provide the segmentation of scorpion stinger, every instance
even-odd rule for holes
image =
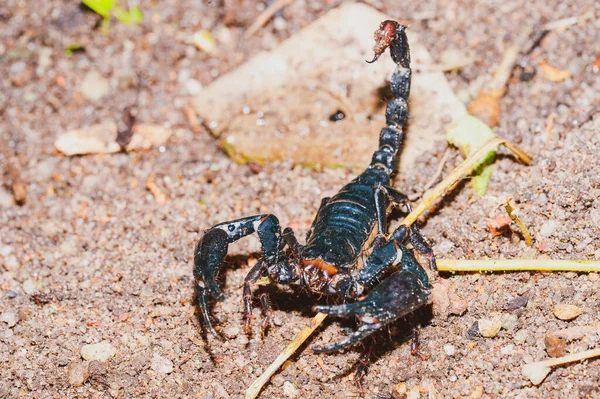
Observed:
[[[323,199],[303,245],[299,244],[291,229],[287,228],[281,233],[277,218],[272,215],[259,215],[218,224],[207,230],[196,246],[194,261],[194,275],[201,310],[208,328],[214,333],[207,305],[209,298],[220,300],[225,297],[214,280],[227,254],[228,244],[254,232],[258,232],[264,256],[249,272],[244,282],[243,294],[245,331],[249,333],[252,316],[251,285],[266,274],[272,282],[282,284],[296,284],[310,292],[321,295],[330,295],[349,303],[331,306],[316,306],[315,310],[341,317],[357,317],[361,323],[357,331],[339,342],[315,350],[320,351],[332,351],[346,347],[359,341],[395,320],[429,303],[431,296],[431,286],[426,272],[418,262],[414,252],[403,245],[409,239],[416,252],[427,257],[430,270],[435,271],[435,258],[429,245],[415,225],[409,227],[402,225],[387,238],[388,219],[392,207],[409,208],[406,196],[392,187],[392,178],[397,165],[397,156],[403,141],[403,132],[408,116],[408,103],[411,81],[410,56],[405,27],[394,21],[384,21],[376,32],[373,63],[389,47],[391,57],[397,66],[391,78],[391,90],[393,97],[387,105],[385,114],[387,126],[381,130],[378,149],[374,153],[368,167],[358,176],[330,198]],[[270,310],[264,293],[260,298],[264,308],[263,331],[268,327]],[[368,254],[363,265],[362,258],[364,253]]]

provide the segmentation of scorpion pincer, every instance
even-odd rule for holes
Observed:
[[[247,333],[253,319],[251,285],[260,278],[267,276],[275,284],[294,284],[316,294],[337,296],[343,304],[314,306],[314,310],[334,316],[346,317],[355,316],[360,322],[358,329],[337,343],[314,349],[319,352],[335,351],[352,345],[392,322],[430,303],[432,287],[425,270],[405,244],[409,240],[413,249],[423,256],[432,272],[437,271],[434,255],[429,245],[415,225],[408,227],[402,224],[387,238],[387,219],[392,208],[397,207],[405,211],[409,208],[407,196],[398,191],[391,186],[408,113],[408,100],[411,82],[410,56],[405,27],[394,21],[383,22],[375,33],[374,57],[370,62],[375,62],[388,47],[391,57],[397,66],[391,78],[392,100],[387,104],[385,115],[387,126],[380,131],[379,145],[368,168],[331,198],[324,198],[308,233],[305,245],[300,245],[290,227],[281,231],[278,219],[273,214],[263,214],[220,223],[205,231],[195,248],[193,270],[199,305],[207,327],[216,336],[208,310],[208,298],[220,300],[225,298],[215,279],[223,264],[229,244],[257,231],[261,244],[263,257],[248,273],[243,286],[244,326]],[[270,311],[267,294],[263,293],[260,298],[264,310],[263,331],[268,328]]]

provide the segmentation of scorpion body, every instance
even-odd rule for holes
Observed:
[[[197,244],[194,255],[194,278],[200,307],[208,329],[215,335],[208,309],[208,298],[223,300],[224,296],[215,280],[227,253],[228,244],[257,231],[264,256],[250,271],[245,279],[243,296],[246,332],[253,318],[251,285],[261,277],[268,276],[274,283],[299,285],[314,293],[336,296],[346,304],[314,306],[315,310],[332,315],[344,317],[356,316],[361,322],[357,330],[339,342],[313,350],[324,352],[339,350],[361,340],[389,323],[429,303],[431,296],[431,285],[426,274],[413,253],[404,244],[408,239],[414,249],[429,260],[428,265],[432,271],[436,271],[434,254],[416,226],[409,227],[401,225],[386,239],[388,214],[393,207],[408,207],[407,197],[391,186],[407,118],[411,76],[409,48],[404,26],[392,21],[384,21],[376,32],[373,63],[388,48],[397,67],[391,78],[392,99],[387,105],[385,114],[387,126],[381,130],[378,146],[367,169],[344,187],[334,196],[323,200],[309,231],[305,245],[300,245],[289,227],[281,231],[278,220],[273,214],[263,214],[218,224],[207,230]],[[260,299],[264,309],[263,331],[268,327],[270,311],[266,294],[262,293]]]

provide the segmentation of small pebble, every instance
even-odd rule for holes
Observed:
[[[553,234],[561,224],[557,221],[553,220],[549,220],[545,222],[544,222],[539,231],[539,236],[547,238],[553,235]]]
[[[419,388],[420,387],[416,386],[411,389],[411,390],[407,392],[406,397],[406,399],[419,399],[421,395],[420,394]]]
[[[583,313],[583,309],[577,306],[568,304],[556,304],[553,311],[555,316],[559,319],[567,321],[574,319]]]
[[[406,383],[402,382],[400,382],[394,386],[393,391],[398,395],[396,396],[402,397],[406,394],[407,390],[407,386]]]
[[[591,282],[595,282],[599,280],[600,276],[600,274],[598,273],[589,273],[588,276],[588,280]]]
[[[87,279],[88,280],[85,280],[79,284],[80,289],[84,289],[82,290],[89,289],[91,286],[91,280]]]
[[[27,295],[31,295],[38,291],[40,286],[39,282],[37,282],[32,279],[27,279],[23,284],[23,290]]]
[[[173,364],[171,360],[165,357],[158,354],[154,352],[153,357],[151,364],[151,369],[158,373],[167,374],[173,372]]]
[[[483,385],[478,385],[471,393],[469,399],[478,399],[482,397],[484,392],[484,388]]]
[[[238,336],[240,332],[240,328],[236,326],[230,326],[232,327],[227,327],[223,332],[226,338],[231,339],[232,339]]]
[[[4,257],[8,256],[13,250],[13,247],[8,245],[4,245],[0,246],[0,255]]]
[[[534,385],[538,385],[542,382],[550,372],[551,368],[543,364],[537,363],[533,363],[529,364],[525,364],[522,368],[522,374],[530,380]]]
[[[0,207],[10,207],[14,205],[14,202],[12,194],[10,193],[2,187],[0,187]]]
[[[105,362],[112,358],[116,353],[116,349],[107,341],[103,341],[99,343],[84,345],[81,350],[81,356],[86,360],[96,360],[100,362]]]
[[[466,332],[465,334],[465,338],[469,339],[473,339],[481,336],[479,332],[478,322],[476,320],[469,328]]]
[[[82,82],[80,87],[82,95],[89,100],[93,101],[97,101],[106,95],[109,91],[109,85],[108,80],[104,78],[96,71],[92,70],[86,74]]]
[[[9,326],[7,327],[11,327],[15,326],[18,321],[18,316],[13,312],[5,312],[0,315],[0,322],[4,322]]]
[[[552,336],[553,335],[547,335],[544,341],[547,352],[549,356],[554,357],[563,357],[566,353],[566,347],[567,341],[564,339]]]
[[[526,330],[522,329],[515,333],[514,338],[515,343],[519,344],[523,344],[527,340],[528,334]]]
[[[445,352],[447,356],[452,356],[454,355],[456,350],[454,346],[450,344],[447,344],[443,346],[444,352]]]
[[[71,366],[69,372],[69,384],[72,386],[79,386],[83,385],[89,376],[89,366],[87,362],[83,362],[75,361]]]
[[[506,306],[505,305],[505,310],[510,311],[511,311],[527,306],[528,302],[528,297],[523,296],[519,296],[519,297],[514,298],[508,302]]]
[[[510,331],[514,329],[517,323],[518,319],[518,317],[514,314],[504,314],[502,317],[502,328],[508,331]]]
[[[510,344],[503,346],[500,351],[502,355],[510,355],[514,353],[514,345]]]
[[[283,392],[286,397],[291,398],[296,398],[298,395],[298,391],[296,387],[290,382],[289,381],[285,381],[283,385]]]
[[[193,96],[200,94],[203,88],[203,86],[200,81],[199,81],[195,79],[189,79],[185,84],[186,89],[189,94]]]
[[[486,319],[482,319],[478,321],[478,329],[481,335],[486,338],[492,338],[496,336],[499,332],[502,326],[502,322],[500,318],[496,318],[492,320]]]

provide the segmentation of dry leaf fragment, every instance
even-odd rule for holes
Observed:
[[[75,129],[62,134],[57,138],[54,144],[57,149],[64,154],[69,156],[76,155],[114,153],[121,151],[121,147],[117,141],[118,133],[118,129],[116,124],[112,122],[106,122],[79,129]],[[134,134],[130,141],[124,148],[129,151],[134,150],[146,150],[156,146],[163,145],[171,135],[171,131],[160,125],[152,124],[137,124],[133,126]]]
[[[156,175],[155,173],[151,173],[148,178],[146,182],[146,187],[160,204],[164,204],[167,200],[167,196],[159,186],[156,182]]]
[[[195,133],[200,133],[201,131],[201,127],[199,121],[198,115],[197,114],[193,108],[189,106],[187,106],[183,108],[183,110],[184,114],[190,126],[191,130]]]
[[[111,122],[106,122],[79,129],[72,130],[62,134],[58,137],[54,144],[59,151],[66,155],[80,155],[91,154],[114,153],[120,151],[121,147],[116,141],[117,131],[117,127],[115,123]]]
[[[501,235],[508,230],[512,222],[512,220],[509,216],[505,215],[498,215],[493,218],[495,219],[489,220],[486,224],[486,229],[490,232],[492,236],[497,236]]]
[[[171,130],[156,124],[151,124],[142,123],[133,125],[133,130],[134,134],[126,148],[127,151],[138,150],[145,150],[165,144],[171,135]]]
[[[476,99],[471,102],[468,107],[468,112],[477,117],[490,127],[495,127],[498,123],[501,110],[500,101],[504,95],[505,89],[491,89],[489,90],[484,90],[480,91]]]
[[[567,70],[560,70],[550,65],[545,61],[543,60],[538,63],[544,77],[549,80],[555,82],[561,82],[572,77],[572,74]]]
[[[212,53],[216,47],[216,42],[210,31],[206,30],[202,30],[197,32],[193,34],[189,42],[199,49],[208,53]]]

